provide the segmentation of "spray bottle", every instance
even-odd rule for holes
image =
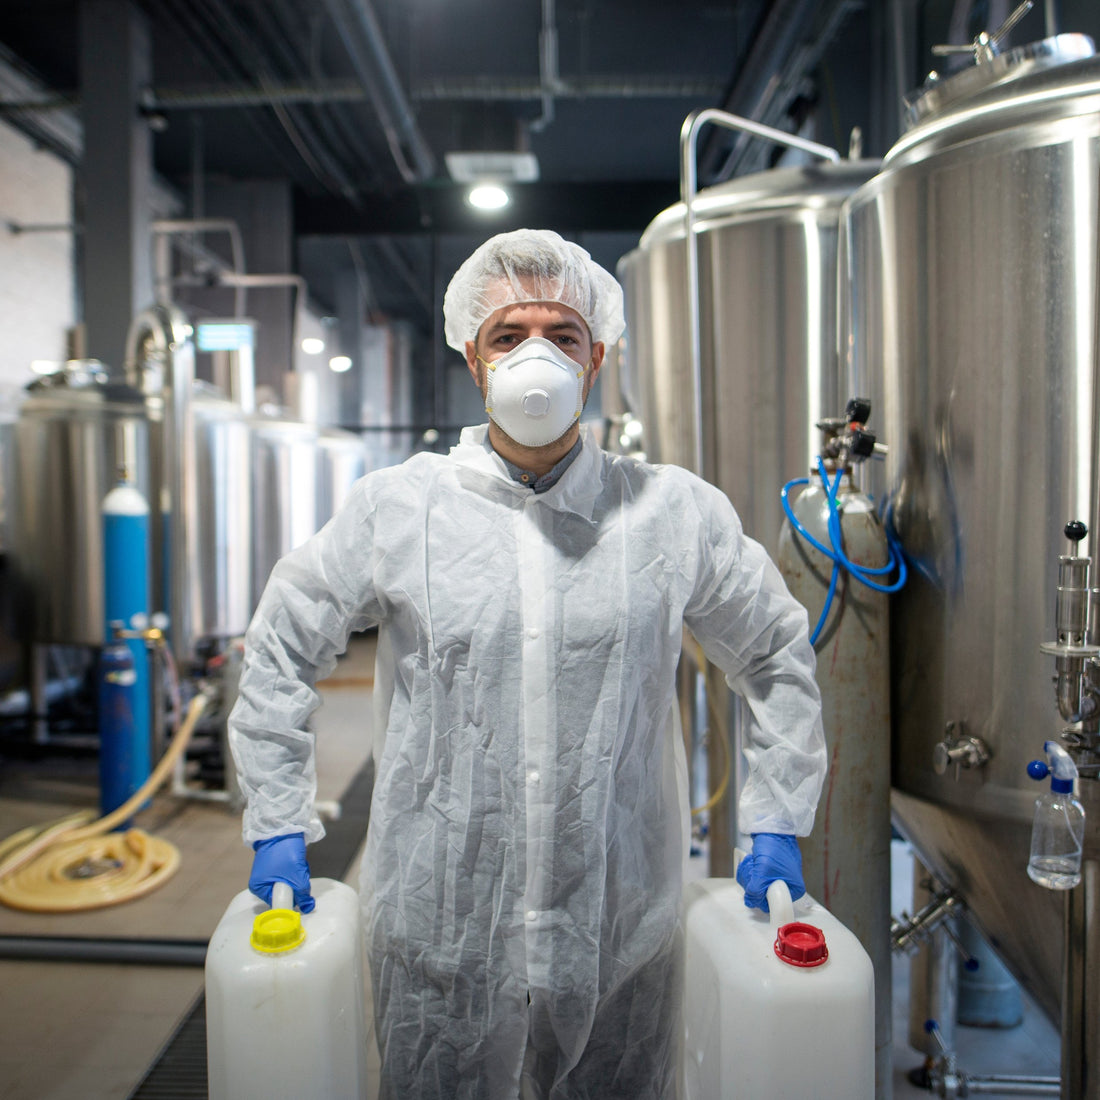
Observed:
[[[1038,759],[1028,764],[1028,773],[1035,781],[1051,776],[1050,790],[1043,793],[1036,799],[1028,874],[1033,881],[1049,889],[1068,890],[1080,883],[1085,817],[1084,808],[1072,792],[1078,773],[1072,758],[1059,743],[1048,740],[1043,746],[1050,765]]]

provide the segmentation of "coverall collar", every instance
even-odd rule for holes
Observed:
[[[537,495],[513,480],[502,458],[485,445],[488,428],[487,424],[463,428],[458,444],[450,450],[450,456],[457,465],[504,482],[514,494],[524,497],[531,497],[540,503],[559,511],[575,513],[591,521],[595,502],[602,488],[602,452],[587,425],[582,423],[579,427],[583,448],[557,483],[545,492]]]

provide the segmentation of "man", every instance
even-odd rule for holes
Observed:
[[[740,827],[757,838],[740,871],[750,903],[765,907],[764,892],[777,877],[803,892],[796,836],[809,833],[826,765],[806,619],[760,546],[745,537],[725,495],[681,468],[655,466],[604,453],[576,421],[606,353],[623,329],[621,288],[585,251],[550,232],[522,230],[488,240],[457,272],[444,299],[446,342],[462,353],[486,400],[489,426],[465,430],[448,457],[425,454],[366,476],[327,528],[276,566],[249,631],[240,700],[231,719],[231,741],[246,798],[245,838],[257,848],[250,888],[267,900],[273,880],[290,881],[301,909],[311,906],[304,844],[323,835],[311,806],[315,788],[309,715],[316,703],[315,677],[329,672],[352,632],[377,624],[375,788],[361,881],[382,1068],[383,1098],[671,1098],[678,1059],[678,910],[689,828],[683,743],[676,729],[675,675],[685,623],[748,704],[747,779],[740,801]]]

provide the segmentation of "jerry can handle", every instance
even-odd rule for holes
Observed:
[[[787,884],[781,880],[777,880],[769,886],[766,894],[768,903],[771,925],[775,929],[794,921],[794,913],[793,904]],[[736,881],[736,873],[741,861],[747,853],[736,847],[734,853],[734,877]]]
[[[278,881],[273,884],[272,891],[272,909],[279,909],[294,910],[294,898],[292,886],[284,882]]]

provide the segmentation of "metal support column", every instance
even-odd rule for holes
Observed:
[[[150,235],[152,180],[151,132],[138,107],[141,91],[151,83],[151,49],[145,17],[130,0],[82,0],[80,11],[80,62],[84,147],[80,173],[84,194],[82,279],[87,356],[104,361],[111,369],[122,370],[127,331],[133,317],[154,300]]]

